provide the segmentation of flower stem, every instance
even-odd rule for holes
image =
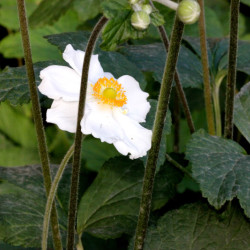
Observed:
[[[178,7],[178,3],[174,2],[170,0],[152,0],[154,1],[162,4],[163,5],[164,5],[170,8],[170,9],[177,10]]]
[[[178,20],[176,16],[170,42],[169,51],[167,58],[162,81],[158,102],[157,110],[153,128],[152,141],[152,146],[149,151],[146,166],[143,183],[142,194],[136,231],[134,249],[139,250],[143,249],[144,241],[147,229],[150,212],[152,197],[153,186],[157,161],[158,157],[161,139],[165,120],[169,102],[176,65],[181,43],[182,36],[184,28],[184,24]]]
[[[177,93],[183,107],[185,115],[186,116],[188,125],[190,132],[191,133],[195,132],[195,127],[193,122],[192,117],[188,104],[185,93],[182,86],[179,75],[177,69],[176,69],[175,73],[174,78],[176,85]],[[158,30],[161,36],[163,42],[165,46],[166,51],[168,51],[169,46],[169,42],[168,37],[165,30],[164,26],[160,26],[159,25]],[[154,7],[153,3],[152,6],[153,7]]]
[[[185,168],[171,157],[170,155],[166,154],[166,158],[168,162],[169,162],[174,166],[185,174],[189,177],[193,179],[193,178],[189,171],[185,170],[187,169]]]
[[[236,80],[236,68],[237,60],[238,38],[238,28],[239,10],[240,0],[231,0],[231,12],[230,33],[229,58],[228,63],[228,67],[227,86],[226,93],[225,114],[225,121],[224,134],[225,138],[233,139],[233,115],[234,103],[234,99]]]
[[[42,250],[47,250],[47,242],[49,226],[49,222],[51,213],[52,206],[58,186],[60,180],[67,164],[73,153],[74,149],[74,143],[69,149],[62,161],[55,176],[48,196],[46,205],[44,218],[43,225],[42,244]]]
[[[67,246],[67,250],[73,250],[74,246],[75,226],[77,205],[78,195],[79,176],[80,168],[81,152],[82,136],[80,122],[84,114],[85,101],[87,88],[88,74],[91,56],[97,39],[100,32],[106,23],[108,19],[103,16],[96,25],[93,30],[90,36],[86,49],[85,54],[82,71],[81,84],[78,111],[77,126],[75,138],[75,146],[74,150],[72,171],[71,184],[70,199],[69,206],[68,223]]]
[[[42,168],[45,189],[48,197],[51,185],[51,176],[50,171],[48,151],[47,149],[45,133],[42,120],[41,111],[37,89],[36,85],[32,59],[31,49],[29,37],[27,17],[26,13],[25,4],[24,0],[17,0],[18,12],[22,39],[26,68],[28,79],[29,88],[32,106],[34,121],[35,124],[38,143],[38,148],[40,156]],[[59,229],[58,218],[56,210],[55,203],[53,203],[51,215],[51,223],[52,227],[53,239],[55,249],[62,249],[61,237]]]
[[[174,108],[172,115],[173,125],[174,133],[173,131],[174,137],[173,150],[176,154],[177,153],[179,152],[180,132],[180,109],[179,100],[176,89],[173,90],[175,90],[173,94],[173,102]]]
[[[207,51],[206,34],[205,18],[204,7],[204,0],[198,0],[201,10],[199,21],[200,42],[201,48],[201,56],[203,72],[204,90],[204,94],[206,113],[207,119],[208,131],[210,135],[215,135],[214,115],[213,110],[212,101],[211,96],[212,98],[210,83],[209,70],[208,55]]]

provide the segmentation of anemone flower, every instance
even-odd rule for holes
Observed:
[[[86,135],[90,134],[104,142],[113,144],[120,153],[124,155],[128,155],[132,159],[145,156],[151,145],[151,140],[152,132],[139,124],[145,121],[146,116],[150,108],[150,104],[147,100],[148,94],[140,89],[139,83],[132,77],[128,75],[124,75],[117,79],[110,73],[104,71],[98,59],[98,55],[92,55],[90,64],[86,100],[84,115],[81,121],[81,132]],[[73,133],[76,131],[77,117],[82,68],[85,51],[75,50],[69,43],[66,48],[63,54],[63,59],[72,67],[54,65],[47,67],[40,72],[41,83],[38,87],[41,93],[54,100],[53,101],[51,108],[47,110],[47,122],[56,124],[61,129]]]

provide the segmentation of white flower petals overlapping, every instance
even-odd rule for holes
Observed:
[[[144,122],[147,114],[151,105],[147,101],[148,94],[141,90],[139,84],[132,76],[125,75],[117,79],[124,89],[128,102],[121,107],[111,107],[110,105],[101,103],[92,96],[93,91],[92,86],[101,78],[106,77],[109,79],[114,76],[110,73],[104,72],[98,59],[98,55],[93,55],[91,58],[88,81],[88,88],[84,116],[81,122],[81,129],[83,134],[91,134],[102,141],[109,143],[113,143],[117,150],[124,155],[128,155],[132,159],[145,156],[151,145],[151,138],[152,134],[151,130],[146,129],[138,123]],[[47,122],[57,124],[60,129],[73,133],[76,131],[77,115],[82,67],[85,52],[76,50],[69,44],[66,48],[63,54],[63,58],[73,68],[55,65],[47,67],[40,72],[41,83],[38,87],[41,93],[54,100],[51,108],[47,110]]]

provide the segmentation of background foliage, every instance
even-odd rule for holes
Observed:
[[[206,120],[203,96],[203,83],[199,41],[198,24],[185,27],[185,32],[177,67],[183,87],[187,96],[197,132],[190,135],[184,115],[178,104],[174,90],[164,130],[154,188],[152,209],[145,249],[249,249],[250,185],[249,177],[250,167],[250,133],[250,85],[249,81],[250,69],[250,0],[241,0],[239,38],[239,47],[234,121],[235,131],[234,141],[207,135]],[[40,81],[39,76],[40,70],[52,64],[67,65],[62,59],[61,53],[69,43],[76,49],[84,50],[91,30],[102,13],[110,19],[97,43],[95,50],[105,71],[110,72],[116,77],[127,74],[132,75],[149,94],[151,110],[143,127],[152,128],[166,55],[165,51],[155,26],[162,24],[170,35],[175,12],[156,3],[157,10],[151,15],[152,23],[146,32],[136,31],[130,24],[131,8],[126,0],[60,0],[26,0],[29,19],[32,50],[37,85]],[[0,202],[0,249],[20,249],[40,246],[43,214],[46,200],[44,193],[41,172],[26,76],[15,0],[0,0],[0,28],[1,32],[0,49]],[[89,136],[83,141],[77,233],[81,236],[85,250],[125,249],[132,244],[137,217],[145,162],[146,157],[132,161],[120,155],[113,146]],[[211,85],[214,86],[217,76],[227,69],[227,58],[229,27],[229,0],[211,0],[205,1]],[[58,164],[73,141],[73,135],[60,130],[55,126],[44,121],[51,160],[52,164]],[[56,200],[59,211],[62,235],[65,233],[71,165],[69,165],[61,181]],[[165,160],[167,152],[188,171],[190,175],[184,173]],[[226,80],[225,76],[220,88],[221,118],[224,119],[225,86]],[[44,117],[47,109],[52,101],[41,95],[40,100]],[[58,165],[53,165],[52,169],[54,174]]]

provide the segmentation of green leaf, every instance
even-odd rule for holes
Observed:
[[[107,24],[103,30],[102,37],[103,41],[101,45],[101,48],[105,50],[115,50],[118,45],[122,43],[123,43],[129,39],[137,39],[141,38],[145,35],[145,31],[139,31],[133,28],[131,24],[131,16],[133,12],[134,11],[128,10],[124,10],[126,11],[122,11],[117,15],[113,18],[109,20]]]
[[[113,18],[118,15],[119,15],[120,12],[126,10],[131,10],[131,5],[130,7],[129,1],[125,0],[105,0],[104,2],[103,0],[101,5],[104,15],[108,18]]]
[[[204,197],[208,198],[209,203],[217,209],[221,208],[226,201],[230,201],[236,197],[239,199],[241,205],[244,210],[246,215],[250,218],[250,201],[249,197],[250,191],[250,178],[249,174],[250,168],[250,156],[245,155],[244,149],[234,141],[229,140],[209,135],[202,130],[192,135],[192,139],[188,142],[186,155],[187,159],[191,161],[192,165],[192,174],[195,179],[200,185],[201,190]]]
[[[139,68],[143,71],[149,72],[153,72],[154,78],[159,82],[161,82],[166,59],[166,53],[164,45],[161,43],[155,43],[153,44],[128,46],[122,49],[122,53]],[[200,61],[198,57],[190,50],[183,46],[182,45],[179,57],[177,67],[180,77],[181,82],[184,88],[188,87],[197,88],[201,88],[202,82],[202,69]]]
[[[84,22],[90,19],[92,19],[96,17],[97,15],[101,13],[101,4],[102,0],[74,0],[73,5],[74,10],[78,13],[78,14],[80,21]]]
[[[78,25],[78,21],[76,13],[72,11],[69,11],[57,22],[52,26],[45,26],[41,28],[30,29],[30,39],[32,51],[32,56],[33,62],[49,60],[60,60],[61,56],[57,49],[50,45],[43,37],[50,34],[63,32],[75,30]],[[23,52],[20,31],[9,35],[3,39],[0,43],[0,52],[7,58],[23,58]]]
[[[19,27],[19,22],[18,15],[17,4],[16,0],[1,0],[0,11],[0,24],[8,29],[13,30],[17,30]],[[39,2],[40,1],[34,0],[26,0],[25,2],[27,14],[29,16],[37,6]]]
[[[239,130],[248,141],[250,144],[250,82],[249,82],[241,88],[240,92],[236,95],[235,99],[234,114],[234,122],[237,127]]]
[[[103,166],[104,162],[113,157],[120,155],[119,153],[112,144],[104,143],[100,141],[100,139],[95,138],[91,136],[88,136],[88,137],[84,139],[82,147],[82,157],[86,162],[86,167],[91,170],[95,171],[99,171],[99,169]]]
[[[95,53],[99,54],[99,59],[102,66],[105,72],[109,72],[113,74],[117,78],[123,75],[131,75],[139,82],[142,89],[145,89],[146,83],[145,79],[142,73],[136,65],[121,54],[116,52],[109,52],[101,51],[96,45]],[[90,33],[86,32],[76,32],[72,33],[64,33],[55,35],[51,35],[46,37],[51,44],[55,45],[63,52],[67,44],[71,44],[74,49],[78,49],[84,51],[85,50]],[[97,46],[100,42],[100,40],[97,40]]]
[[[233,208],[225,215],[220,215],[203,203],[195,203],[186,205],[176,210],[168,212],[158,220],[157,225],[149,227],[145,243],[144,250],[150,250],[154,249],[161,250],[168,250],[173,249],[177,250],[190,249],[248,249],[250,244],[250,237],[249,239],[250,229],[249,224],[237,208]]]
[[[13,105],[15,105],[27,103],[30,101],[30,97],[28,85],[28,81],[27,79],[25,66],[14,68],[9,68],[5,69],[1,74],[0,72],[0,103],[4,101],[8,101]],[[52,61],[50,62],[42,62],[36,63],[34,64],[34,68],[36,79],[36,85],[40,84],[40,80],[39,76],[42,69],[50,65],[59,64],[58,62]]]
[[[41,26],[46,24],[50,24],[54,22],[59,19],[59,17],[65,13],[69,8],[71,6],[72,2],[71,0],[42,0],[39,4],[38,6],[32,14],[29,19],[29,24],[32,26]]]
[[[6,168],[0,167],[0,173],[1,179],[8,181],[8,183],[13,185],[18,192],[10,193],[0,196],[1,201],[0,206],[0,226],[5,224],[5,229],[8,233],[5,234],[2,240],[6,243],[16,246],[31,247],[40,247],[41,238],[42,232],[43,218],[46,201],[41,166],[36,165],[32,166],[28,166],[15,168]],[[66,169],[66,173],[64,173],[63,180],[58,189],[64,193],[58,193],[58,199],[60,199],[69,188],[69,181],[70,177],[68,173],[70,169]],[[66,216],[67,212],[62,211],[61,207],[58,207],[58,212],[60,216],[61,229],[64,229],[66,224]],[[51,169],[54,174],[58,167],[58,166],[52,165]],[[49,241],[49,246],[52,248],[51,235]],[[63,239],[66,237],[63,234]]]
[[[241,0],[241,2],[245,4],[250,6],[250,0]]]
[[[142,162],[139,160],[130,160],[126,157],[117,157],[106,162],[99,172],[97,177],[81,199],[78,211],[77,226],[77,231],[79,235],[83,232],[87,232],[97,237],[106,238],[113,238],[118,237],[123,233],[133,234],[136,224],[139,206],[142,181],[142,178],[144,170]]]
[[[162,208],[168,201],[174,197],[177,191],[176,189],[177,185],[181,180],[183,178],[183,174],[169,163],[165,162],[157,173],[155,177],[153,194],[152,207],[152,211]]]
[[[151,22],[152,24],[157,27],[163,25],[165,21],[164,22],[164,17],[158,12],[160,11],[154,11],[150,14]]]

